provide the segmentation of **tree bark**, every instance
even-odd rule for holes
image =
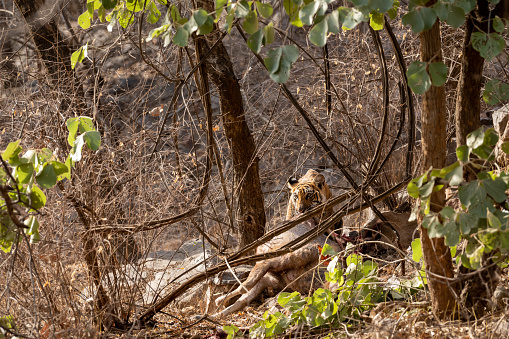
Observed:
[[[233,160],[234,172],[234,190],[233,194],[238,196],[237,213],[239,240],[240,248],[263,236],[266,219],[264,208],[264,201],[259,179],[259,172],[258,159],[255,155],[256,147],[251,133],[245,119],[245,112],[243,106],[243,100],[239,84],[236,78],[231,60],[224,45],[221,41],[214,48],[206,61],[208,74],[211,80],[217,88],[219,94],[222,123]],[[205,37],[204,52],[207,53],[209,49],[220,36],[218,29]],[[205,0],[197,5],[209,11],[214,11],[214,2],[210,0]]]
[[[69,83],[68,79],[74,78],[70,60],[71,50],[67,43],[62,39],[64,38],[59,31],[53,16],[51,12],[44,20],[39,20],[39,11],[43,8],[45,4],[43,0],[14,0],[15,4],[22,15],[28,27],[36,48],[37,52],[45,67],[54,85],[62,86],[66,87]]]
[[[459,82],[457,90],[457,96],[455,113],[456,127],[456,138],[457,146],[465,145],[467,135],[480,127],[480,96],[482,75],[484,63],[484,58],[473,47],[471,43],[471,34],[481,30],[486,32],[488,26],[486,20],[488,16],[489,9],[488,8],[489,4],[487,0],[478,0],[478,8],[467,17],[461,60],[461,70]]]
[[[477,0],[477,9],[467,16],[461,61],[461,69],[460,78],[457,90],[457,97],[455,113],[456,125],[456,136],[457,146],[466,144],[466,136],[480,127],[480,113],[481,93],[484,58],[473,47],[471,41],[472,34],[476,32],[488,32],[489,24],[489,2],[485,0]],[[461,303],[477,317],[482,317],[485,311],[486,303],[493,295],[499,279],[499,267],[495,265],[484,270],[470,279],[461,282]],[[491,17],[498,15],[504,17],[503,1],[492,12]],[[488,266],[493,263],[490,254],[483,254],[483,266]],[[461,266],[459,270],[461,274],[471,273],[471,270]],[[475,173],[468,172],[468,180],[476,180]],[[468,318],[469,313],[462,314]]]
[[[430,290],[434,313],[441,318],[448,318],[453,312],[456,305],[453,288],[445,278],[453,278],[453,266],[449,247],[445,245],[443,238],[430,239],[425,228],[420,224],[421,243],[424,261],[426,265],[428,286]],[[422,97],[422,135],[423,171],[427,170],[431,167],[438,168],[445,167],[446,151],[446,109],[445,90],[443,86],[439,87],[432,86]],[[431,29],[420,34],[421,60],[425,62],[438,62],[442,60],[440,29],[440,22],[437,20]],[[445,195],[444,190],[431,194],[431,209],[437,213],[444,207]],[[431,0],[426,6],[432,6],[437,0]]]

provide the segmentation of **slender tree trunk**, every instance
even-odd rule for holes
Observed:
[[[451,315],[456,305],[452,287],[443,277],[453,278],[453,266],[449,248],[444,243],[444,238],[430,239],[425,228],[421,225],[421,241],[424,260],[428,272],[427,277],[434,311],[440,318],[445,318]],[[438,168],[445,167],[446,151],[446,109],[445,90],[443,86],[439,87],[432,86],[422,97],[422,138],[423,160],[423,171],[431,167]],[[440,30],[440,24],[438,20],[431,29],[420,34],[421,60],[427,62],[431,61],[436,62],[442,61]],[[431,194],[431,207],[433,211],[439,212],[444,205],[445,193],[442,191]],[[437,0],[431,0],[426,6],[432,6]]]
[[[457,97],[455,114],[456,124],[456,140],[458,146],[466,144],[466,136],[480,127],[480,110],[482,79],[484,59],[473,47],[471,41],[472,34],[479,31],[488,32],[489,4],[488,0],[478,0],[476,10],[470,13],[466,20],[465,35],[463,45],[461,61],[461,72],[457,92]],[[482,317],[486,306],[486,300],[491,299],[499,279],[499,267],[495,264],[469,279],[461,282],[461,303],[478,317]],[[493,262],[490,254],[483,254],[483,266],[489,266]],[[503,17],[503,2],[501,2],[492,14],[492,19],[497,14]],[[459,270],[461,274],[471,273],[471,270],[461,266]],[[471,181],[476,179],[475,173],[469,173],[468,177]],[[463,315],[468,316],[468,312]]]
[[[482,30],[486,33],[488,25],[486,21],[489,9],[489,5],[487,0],[478,0],[478,9],[467,16],[461,61],[461,72],[457,92],[457,97],[455,113],[456,125],[456,141],[458,146],[466,144],[466,138],[468,134],[480,127],[480,96],[482,75],[484,63],[484,58],[473,47],[471,43],[471,37],[472,33]]]
[[[252,242],[264,234],[264,230],[266,219],[264,208],[264,201],[259,179],[259,172],[258,159],[255,155],[255,143],[245,119],[245,113],[239,84],[236,78],[231,60],[224,45],[221,41],[215,46],[207,60],[207,70],[211,80],[217,88],[219,94],[222,123],[229,145],[233,160],[234,172],[234,195],[238,195],[237,216],[239,235],[239,243],[241,247]],[[220,31],[216,31],[206,36],[206,44],[203,45],[205,54],[220,36]],[[198,5],[209,11],[214,11],[214,2],[210,0],[205,0]]]

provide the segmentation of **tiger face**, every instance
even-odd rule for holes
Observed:
[[[303,184],[296,184],[292,191],[290,199],[290,203],[293,204],[293,209],[298,213],[303,213],[312,207],[316,206],[322,202],[322,198],[319,192],[319,188],[314,185],[310,183],[305,183]]]
[[[288,220],[294,217],[298,214],[303,213],[315,206],[327,200],[332,196],[329,188],[325,182],[325,177],[314,170],[309,170],[306,174],[298,180],[295,178],[290,178],[288,185],[292,192],[288,206],[287,213],[287,220]],[[332,209],[327,209],[321,217],[329,217],[332,213]]]

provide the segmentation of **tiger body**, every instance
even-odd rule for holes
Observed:
[[[288,182],[288,186],[291,190],[290,202],[288,203],[286,219],[291,219],[297,215],[305,212],[311,208],[316,206],[328,200],[332,195],[329,187],[325,182],[325,177],[314,170],[310,169],[305,175],[298,180],[295,178],[291,178]],[[333,212],[332,208],[328,208],[322,213],[321,217],[315,217],[315,222],[318,224],[320,220],[324,220],[330,216]]]

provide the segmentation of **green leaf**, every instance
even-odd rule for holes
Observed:
[[[216,18],[214,21],[216,23],[220,20],[221,14],[224,8],[228,1],[229,0],[215,0],[215,4]]]
[[[411,244],[412,252],[412,260],[418,263],[419,263],[422,257],[422,252],[421,243],[419,238],[417,238],[413,240]]]
[[[476,0],[456,0],[455,3],[455,4],[463,9],[465,14],[468,13],[474,9],[477,3]]]
[[[294,26],[299,27],[303,27],[303,23],[302,22],[299,18],[299,5],[297,4],[292,0],[283,0],[283,6],[290,19],[291,24]]]
[[[238,18],[244,18],[249,14],[250,10],[250,6],[248,2],[246,1],[239,1],[241,2],[237,2],[235,8],[235,16]]]
[[[231,33],[232,26],[234,18],[234,11],[232,11],[227,14],[225,22],[225,29],[226,29],[228,33]]]
[[[333,11],[333,12],[327,15],[325,20],[327,21],[328,31],[334,34],[338,34],[340,30],[339,17],[339,12],[337,11]]]
[[[275,35],[275,31],[273,27],[273,23],[271,21],[271,23],[263,28],[264,43],[265,45],[270,44],[274,41]]]
[[[373,275],[371,274],[376,274],[376,271],[378,267],[376,263],[370,260],[365,260],[367,261],[362,262],[362,271],[364,276]]]
[[[183,27],[182,26],[178,28],[177,32],[174,36],[172,40],[174,44],[180,47],[186,47],[188,43],[189,34],[187,30]]]
[[[106,19],[106,11],[104,7],[102,5],[98,10],[98,16],[101,23],[104,23]]]
[[[310,30],[309,35],[309,40],[314,44],[319,47],[323,47],[325,44],[327,40],[328,27],[327,22],[326,20],[323,20],[318,23]]]
[[[253,34],[258,31],[258,19],[257,15],[255,11],[249,11],[248,15],[245,18],[243,25],[244,30],[249,34]]]
[[[197,9],[193,14],[194,19],[198,26],[201,26],[206,23],[208,17],[208,13],[205,10],[201,9]]]
[[[157,9],[156,5],[152,2],[151,2],[147,5],[146,12],[148,13],[147,20],[149,23],[154,24],[159,20],[161,16],[161,12]]]
[[[360,23],[367,20],[363,13],[355,8],[339,7],[337,11],[338,11],[339,20],[346,29],[352,29],[354,28]]]
[[[424,29],[424,21],[422,17],[419,12],[415,10],[411,10],[406,14],[402,17],[402,24],[406,26],[406,25],[410,25],[414,33],[419,33],[423,31]]]
[[[484,142],[484,132],[482,128],[480,128],[468,134],[467,137],[466,142],[467,146],[473,149],[480,147]]]
[[[505,46],[505,42],[503,38],[497,33],[490,33],[489,35],[483,32],[473,32],[471,38],[471,42],[474,49],[478,51],[483,58],[487,61],[491,61],[495,57],[502,52]]]
[[[494,228],[500,230],[502,226],[501,222],[500,222],[499,218],[492,213],[488,211],[487,213],[487,217],[489,225]]]
[[[494,157],[494,156],[492,153],[493,149],[490,147],[483,144],[479,147],[475,149],[472,150],[473,153],[477,155],[482,159],[487,159],[491,161]]]
[[[347,266],[350,266],[350,264],[354,264],[357,265],[361,263],[362,263],[362,256],[357,254],[352,254],[347,257],[346,262]]]
[[[384,14],[393,7],[394,0],[370,0],[369,2],[369,6],[372,11],[374,11],[379,14]]]
[[[263,38],[264,38],[263,33],[263,28],[260,28],[257,32],[251,35],[247,40],[247,44],[250,49],[255,53],[259,53],[261,49]]]
[[[68,140],[69,145],[72,146],[74,145],[74,141],[75,141],[80,122],[79,123],[79,118],[71,118],[67,120],[66,124],[69,131]]]
[[[453,208],[449,206],[445,206],[440,212],[440,214],[443,218],[450,219],[455,215],[455,212]]]
[[[324,256],[333,256],[337,255],[337,252],[328,244],[324,244],[323,248],[322,249],[321,254]]]
[[[100,146],[101,142],[101,137],[99,132],[97,131],[88,131],[83,134],[83,136],[84,140],[89,148],[93,151],[98,150]]]
[[[384,14],[382,13],[378,13],[374,12],[376,13],[370,13],[370,25],[375,31],[380,30],[382,30],[384,27]]]
[[[437,16],[435,12],[432,8],[426,7],[421,7],[419,12],[422,18],[424,25],[423,31],[428,30],[432,27],[435,22],[437,18]]]
[[[495,16],[492,23],[493,27],[498,33],[502,33],[504,31],[505,27],[505,25],[501,18],[497,16]]]
[[[509,99],[509,85],[506,84],[496,79],[492,79],[487,81],[485,85],[485,89],[483,93],[483,97],[484,101],[490,105],[494,105],[500,103],[498,102],[504,101]]]
[[[273,10],[272,6],[268,3],[262,3],[259,1],[255,1],[255,4],[256,8],[262,17],[267,19],[272,15],[273,11]]]
[[[280,305],[284,307],[289,303],[301,301],[301,297],[299,292],[291,292],[293,293],[285,292],[281,292],[278,296],[277,300]]]
[[[426,92],[430,88],[431,84],[431,80],[426,70],[426,62],[414,61],[410,65],[407,71],[407,75],[408,83],[413,92],[418,94],[422,94]]]
[[[84,116],[80,116],[79,119],[79,132],[81,133],[85,133],[86,131],[90,131],[94,130],[94,126],[92,118],[91,118]]]
[[[125,28],[134,22],[134,14],[130,11],[126,9],[123,8],[118,11],[117,18],[118,22],[122,28]]]
[[[447,77],[448,70],[446,65],[442,62],[434,62],[429,65],[429,73],[431,77],[432,82],[434,86],[439,87],[445,84]]]
[[[71,66],[73,70],[78,62],[79,63],[80,63],[87,57],[88,53],[88,42],[85,46],[81,46],[78,50],[72,53],[71,58]]]
[[[20,140],[18,140],[14,142],[10,142],[5,150],[2,154],[2,156],[3,160],[7,161],[12,166],[16,166],[20,164],[19,159],[19,154],[22,150],[22,146],[19,146]]]
[[[506,200],[506,196],[505,192],[507,188],[507,186],[503,179],[502,179],[498,177],[494,179],[496,180],[489,179],[483,180],[482,183],[487,192],[497,203],[501,203],[505,201]]]
[[[490,128],[485,131],[484,144],[488,146],[495,146],[497,143],[499,139],[499,138],[494,128]]]
[[[58,177],[68,172],[69,170],[66,164],[56,161],[50,161],[50,164],[53,166],[55,174],[57,175],[57,180],[61,180]]]
[[[289,76],[289,72],[291,68],[293,63],[297,60],[299,54],[298,49],[295,45],[287,45],[280,47],[276,48],[270,51],[267,56],[264,60],[265,65],[270,74],[270,77],[275,81],[279,83],[283,83],[287,81]]]
[[[278,71],[282,54],[282,49],[283,48],[279,47],[269,51],[266,58],[265,57],[264,62],[265,66],[269,72],[270,73],[274,73]]]
[[[465,21],[465,12],[463,8],[450,4],[448,9],[448,13],[446,23],[455,28],[459,28]]]
[[[43,168],[43,170],[36,177],[37,184],[43,188],[47,189],[51,188],[56,184],[57,178],[52,164],[47,163]]]
[[[31,207],[36,210],[38,210],[45,206],[46,202],[46,197],[42,190],[38,187],[34,185],[29,195],[30,197]]]
[[[299,18],[302,22],[303,24],[307,25],[311,25],[313,22],[313,17],[321,6],[321,3],[318,1],[313,1],[303,7],[302,8],[299,12]]]
[[[433,7],[434,10],[438,17],[441,21],[446,21],[448,16],[449,8],[449,4],[445,3],[441,1],[437,1]]]
[[[83,29],[88,29],[91,25],[91,16],[89,12],[87,11],[83,13],[78,17],[78,22],[79,26]]]
[[[479,201],[486,199],[486,191],[483,185],[479,181],[475,180],[470,182],[465,185],[459,187],[458,192],[460,200],[463,205],[468,208],[472,205],[478,204]]]
[[[407,190],[410,196],[416,199],[420,198],[419,197],[419,190],[422,186],[424,181],[427,180],[427,176],[428,172],[427,172],[422,175],[416,178],[411,180],[407,187]]]
[[[400,2],[397,0],[395,0],[391,9],[388,10],[387,13],[390,19],[393,20],[396,18],[399,6],[400,6]]]
[[[422,226],[427,229],[428,232],[429,238],[442,237],[437,235],[437,230],[441,228],[442,226],[439,219],[437,215],[433,213],[432,213],[425,215],[422,222]]]
[[[470,148],[466,145],[461,145],[463,146],[459,146],[456,150],[456,153],[458,160],[462,162],[466,162],[469,160],[470,152]]]
[[[425,198],[429,196],[433,192],[434,182],[435,181],[429,181],[419,189],[419,193],[420,197]]]
[[[111,9],[115,7],[117,3],[117,0],[101,0],[101,2],[105,9]]]
[[[207,16],[207,19],[205,23],[199,27],[196,33],[199,35],[205,35],[209,33],[213,30],[214,26],[214,22],[212,17],[211,16]]]
[[[127,0],[126,5],[127,10],[133,14],[135,13],[133,12],[138,12],[144,9],[144,5],[148,0]]]
[[[509,142],[504,142],[503,144],[502,142],[501,148],[504,153],[509,154]]]
[[[464,166],[460,165],[456,167],[450,172],[445,176],[445,179],[450,181],[449,182],[450,186],[456,186],[460,185],[463,181],[463,167]]]
[[[20,184],[25,184],[29,182],[32,177],[33,171],[34,171],[34,167],[32,163],[28,163],[24,164],[21,164],[16,167],[15,171],[15,175],[17,179]]]

